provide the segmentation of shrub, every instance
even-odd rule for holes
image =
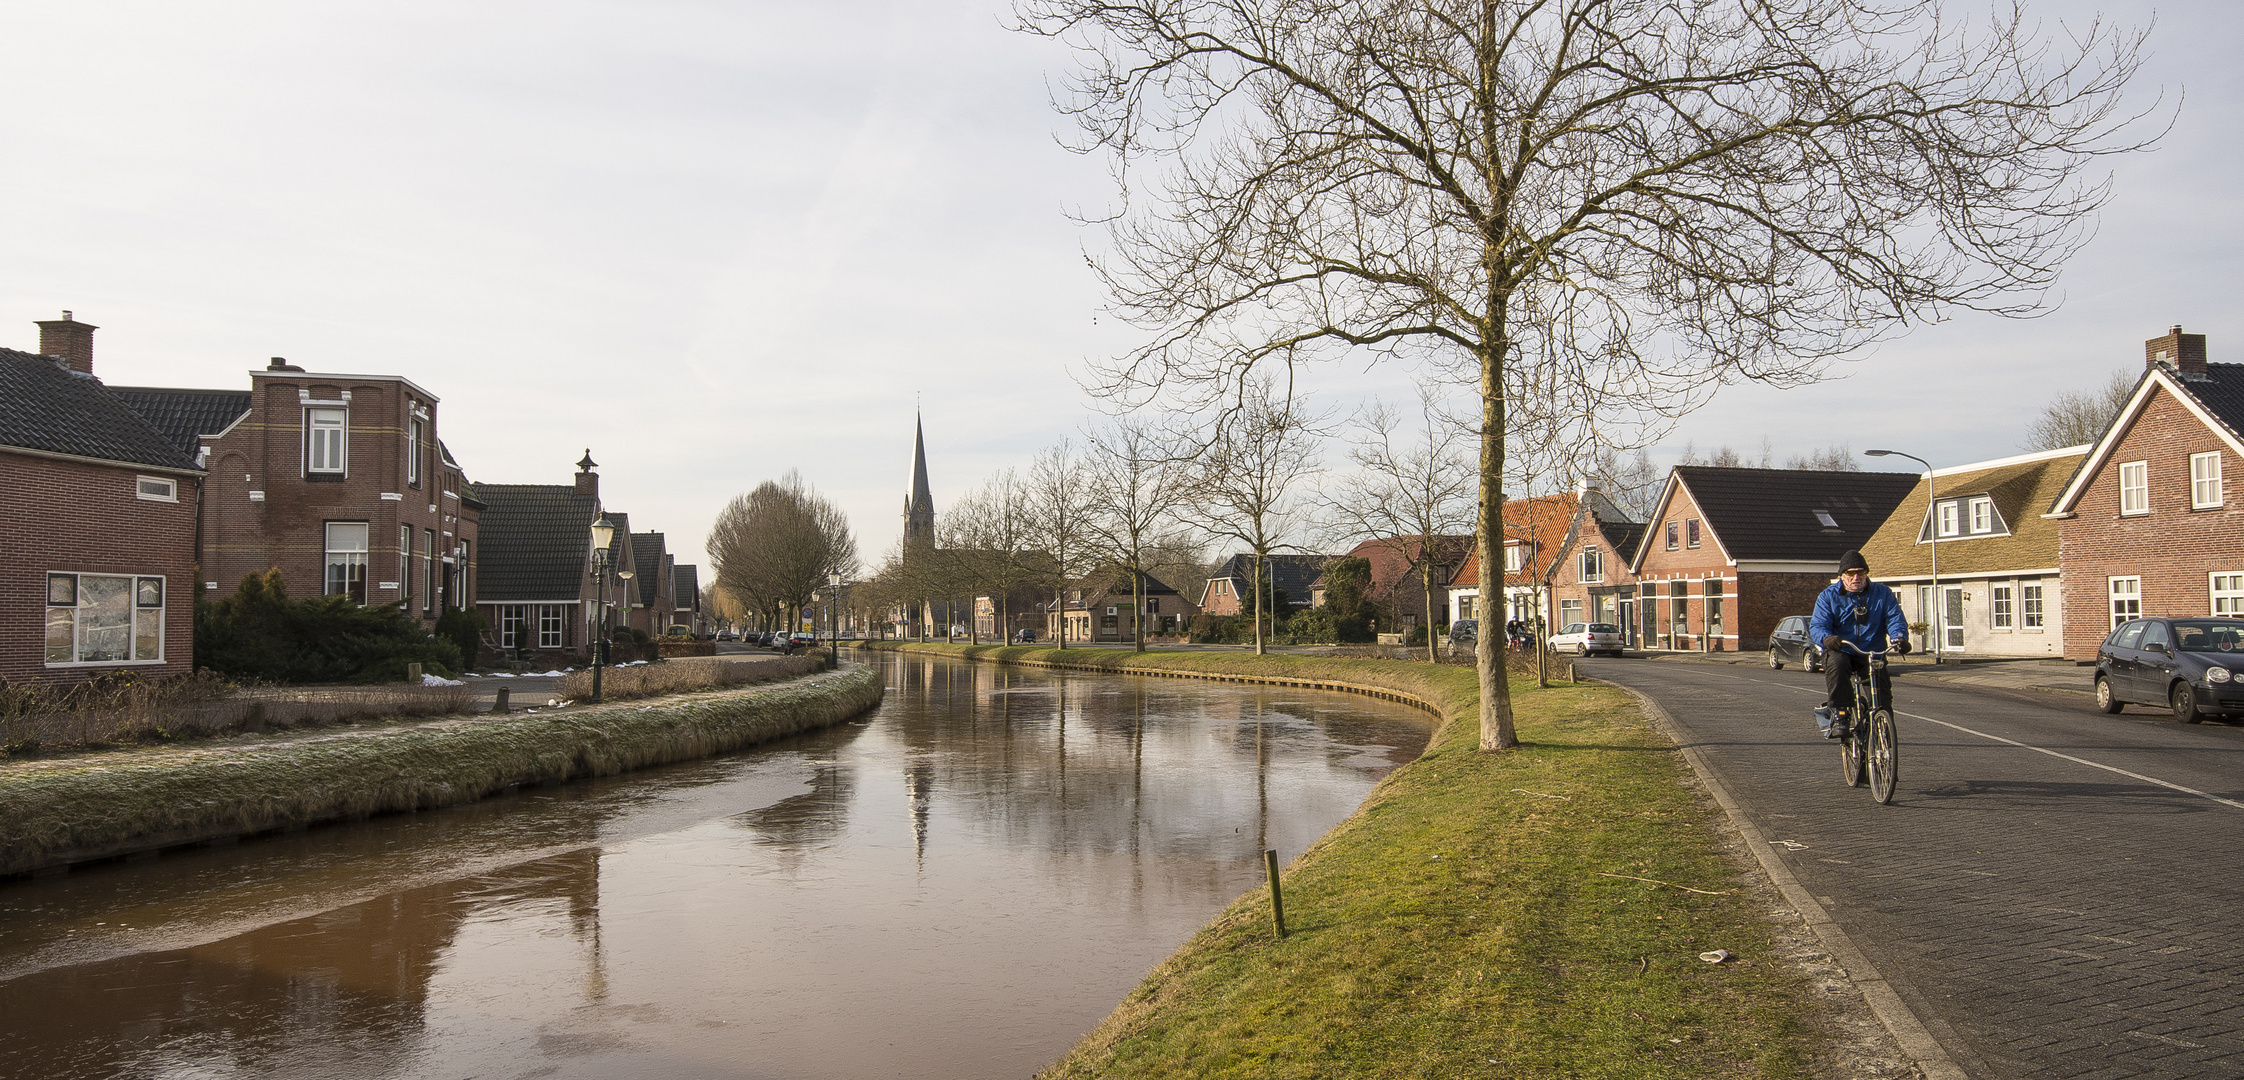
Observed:
[[[361,606],[345,596],[327,596],[290,601],[280,572],[276,568],[266,574],[246,576],[234,596],[196,606],[195,666],[233,677],[283,683],[328,682],[370,683],[403,680],[408,664],[420,663],[427,673],[449,675],[460,670],[460,652],[452,641],[430,635],[398,605]]]
[[[461,670],[475,670],[482,635],[489,630],[487,621],[481,612],[470,609],[451,608],[438,620],[436,634],[454,644],[459,653]]]

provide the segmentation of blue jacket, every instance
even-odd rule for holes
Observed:
[[[1835,634],[1867,653],[1886,648],[1886,639],[1905,640],[1908,629],[1896,597],[1890,587],[1871,581],[1860,596],[1847,593],[1842,582],[1835,581],[1818,596],[1809,627],[1809,640],[1820,647],[1825,637]]]

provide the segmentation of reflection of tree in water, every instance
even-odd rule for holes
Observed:
[[[442,969],[462,922],[495,908],[540,902],[566,915],[573,935],[587,944],[587,990],[596,989],[600,977],[597,950],[598,850],[586,848],[473,877],[390,895],[198,946],[44,971],[0,984],[0,1076],[92,1077],[246,1073],[265,1075],[385,1075],[407,1071],[422,1046],[430,981]]]
[[[845,830],[848,802],[854,791],[853,775],[836,760],[830,757],[813,761],[810,790],[735,816],[733,821],[748,828],[757,843],[789,850],[811,850],[829,845]]]

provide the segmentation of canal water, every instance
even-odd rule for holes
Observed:
[[[324,827],[0,884],[0,1078],[1026,1077],[1064,1052],[1156,964],[1224,905],[1261,882],[1259,852],[1270,846],[1288,860],[1355,808],[1378,778],[1421,751],[1432,724],[1423,712],[1358,697],[1182,680],[1074,675],[870,653],[887,674],[886,701],[858,722],[707,761],[535,789],[465,807]]]

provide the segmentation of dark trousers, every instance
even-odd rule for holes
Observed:
[[[1868,659],[1843,649],[1832,649],[1822,653],[1829,701],[1835,708],[1846,709],[1852,705],[1854,673],[1858,670],[1857,665],[1868,663]],[[1878,702],[1891,703],[1890,676],[1883,666],[1877,666],[1871,672],[1873,693]]]

